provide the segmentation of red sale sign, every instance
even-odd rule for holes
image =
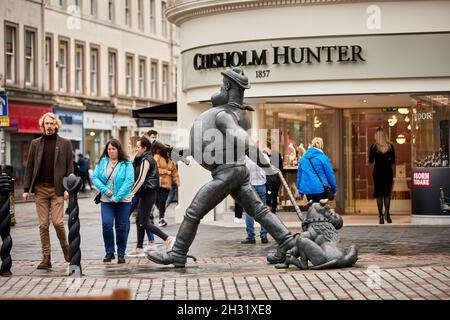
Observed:
[[[431,172],[429,171],[423,171],[419,172],[414,172],[413,175],[413,185],[416,186],[420,186],[429,187],[431,184]]]

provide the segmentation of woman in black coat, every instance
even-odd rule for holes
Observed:
[[[389,210],[390,210],[390,199],[393,182],[393,171],[392,166],[395,162],[395,153],[393,145],[388,140],[385,133],[382,128],[378,128],[375,133],[375,143],[370,147],[369,154],[369,162],[374,164],[373,174],[374,188],[374,197],[376,198],[379,216],[379,224],[384,224],[383,207],[383,201],[385,208],[385,215],[387,223],[392,223]]]

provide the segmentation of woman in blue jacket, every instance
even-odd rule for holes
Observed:
[[[327,198],[324,188],[324,185],[330,187],[333,193],[336,193],[336,183],[334,174],[331,163],[329,159],[323,150],[323,139],[319,137],[315,137],[312,141],[312,145],[306,152],[301,159],[299,163],[297,177],[297,186],[300,196],[306,195],[308,201],[311,200],[318,202],[322,199]],[[314,167],[317,173],[314,171]]]
[[[93,182],[96,187],[101,193],[101,204],[102,226],[106,255],[103,261],[109,262],[116,257],[114,255],[115,249],[113,225],[115,225],[118,260],[118,263],[125,263],[125,255],[127,240],[127,233],[129,221],[129,215],[131,204],[131,189],[134,182],[134,172],[133,167],[127,156],[123,150],[119,141],[115,139],[111,139],[106,145],[100,160],[93,173]]]

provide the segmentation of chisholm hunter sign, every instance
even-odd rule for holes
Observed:
[[[346,62],[351,62],[366,61],[362,56],[362,47],[358,45],[336,45],[332,46],[299,47],[283,46],[274,46],[270,52],[268,49],[254,50],[233,51],[225,52],[204,54],[198,53],[194,55],[193,64],[195,70],[203,70],[217,68],[244,66],[258,66],[271,64],[275,65],[284,64],[320,63],[324,62],[329,63],[337,62],[341,63]],[[271,51],[272,56],[268,55]]]

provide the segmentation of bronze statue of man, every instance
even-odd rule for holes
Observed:
[[[190,155],[203,167],[211,172],[213,180],[204,185],[198,192],[188,208],[178,231],[173,248],[167,252],[152,252],[148,254],[148,259],[159,264],[172,264],[176,267],[185,267],[188,251],[195,237],[201,219],[224,199],[230,195],[259,223],[263,226],[279,245],[276,253],[267,257],[269,263],[274,264],[283,262],[286,256],[286,252],[295,245],[295,240],[278,217],[269,210],[260,199],[257,193],[250,183],[248,170],[243,162],[246,154],[261,167],[272,174],[275,169],[266,159],[250,138],[246,132],[250,127],[246,110],[254,110],[249,106],[244,105],[244,90],[250,88],[247,78],[241,68],[232,68],[220,73],[224,76],[220,92],[213,95],[211,99],[213,104],[212,108],[202,113],[195,121],[190,133],[190,146],[188,150],[184,150],[182,157]]]

